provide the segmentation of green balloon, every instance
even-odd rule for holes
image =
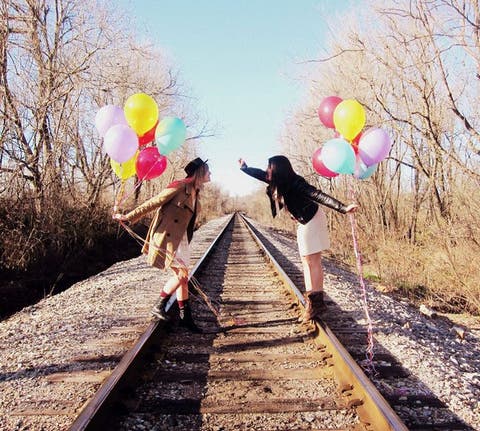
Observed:
[[[355,167],[355,154],[351,145],[343,139],[339,138],[335,138],[328,141],[323,145],[321,153],[321,158],[324,165],[328,169],[333,172],[341,174],[353,174]]]
[[[158,125],[155,132],[156,144],[160,154],[167,155],[180,147],[184,143],[186,136],[186,128],[184,123],[181,119],[174,117],[165,117]]]

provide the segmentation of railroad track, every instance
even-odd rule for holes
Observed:
[[[467,424],[456,415],[454,411],[435,395],[429,388],[429,380],[419,381],[411,367],[404,367],[392,352],[382,346],[382,343],[375,340],[375,353],[371,364],[366,358],[367,334],[366,322],[359,323],[358,319],[350,312],[327,299],[328,310],[323,315],[320,324],[329,335],[334,335],[369,377],[371,381],[400,418],[411,431],[435,431],[439,430],[458,431],[473,431],[477,429]],[[254,228],[255,233],[261,241],[269,245],[269,249],[273,256],[286,271],[290,279],[299,286],[302,282],[303,274],[291,263],[295,259],[278,251],[267,236]],[[327,272],[332,271],[327,260],[324,264]],[[423,352],[419,351],[417,355],[421,356]],[[444,371],[448,371],[447,363]]]
[[[218,430],[243,429],[270,430],[274,429],[403,430],[407,428],[324,323],[307,325],[298,324],[299,309],[302,299],[297,296],[298,291],[281,269],[269,261],[273,257],[268,251],[262,250],[244,221],[236,216],[194,269],[194,276],[208,297],[214,300],[215,313],[199,297],[193,300],[194,316],[206,333],[199,335],[190,333],[174,325],[153,322],[84,409],[70,430],[97,429],[138,430]]]

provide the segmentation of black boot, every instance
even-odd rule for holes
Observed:
[[[191,309],[188,300],[183,300],[184,306],[180,308],[179,307],[180,319],[180,325],[188,329],[192,332],[197,333],[203,333],[202,329],[201,329],[197,326],[193,320],[191,312]]]
[[[159,301],[154,305],[151,311],[151,314],[157,318],[161,320],[168,321],[169,317],[166,312],[166,306],[170,297],[170,295],[165,297],[161,297]]]

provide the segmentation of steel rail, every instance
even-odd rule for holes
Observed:
[[[134,372],[135,364],[141,361],[144,353],[153,345],[155,345],[154,338],[157,338],[165,328],[165,322],[159,320],[155,320],[150,323],[147,328],[134,345],[122,358],[111,374],[102,384],[91,399],[87,403],[70,427],[68,431],[78,431],[100,429],[105,418],[107,406],[114,404],[116,400],[115,394],[120,388],[124,386],[131,377],[129,374]],[[196,262],[189,275],[189,280],[194,277],[196,272],[202,267],[211,251],[218,243],[220,239],[234,219],[236,213],[233,213],[206,251]],[[167,311],[175,301],[174,296],[169,302],[167,306]]]
[[[324,346],[331,355],[337,381],[342,392],[348,397],[350,405],[355,407],[363,424],[370,429],[382,431],[408,431],[408,429],[388,403],[379,392],[333,333],[324,322],[315,322],[316,334],[315,342],[320,346]],[[292,291],[300,303],[304,306],[305,300],[301,292],[268,250],[257,235],[253,226],[243,215],[239,214],[254,239],[259,245],[284,282]]]

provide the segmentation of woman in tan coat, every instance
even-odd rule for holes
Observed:
[[[210,172],[207,163],[200,158],[196,158],[185,166],[186,178],[173,182],[157,195],[152,198],[125,215],[115,214],[113,219],[129,222],[135,222],[151,211],[157,210],[150,225],[142,252],[147,255],[147,261],[150,265],[163,270],[171,268],[174,274],[167,282],[163,289],[159,300],[152,309],[152,314],[159,319],[168,320],[165,308],[171,295],[176,292],[177,299],[180,312],[181,324],[194,332],[201,332],[192,319],[191,311],[188,301],[188,288],[189,244],[192,239],[196,216],[200,208],[198,200],[200,190],[204,183],[210,181]]]

